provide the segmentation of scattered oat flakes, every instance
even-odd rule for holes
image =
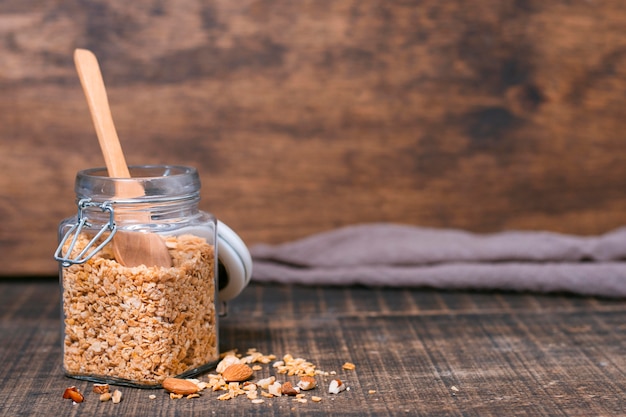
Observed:
[[[255,404],[260,404],[266,402],[262,399],[253,399],[251,402]]]
[[[313,402],[321,402],[322,400],[322,398],[318,396],[312,396],[311,399]]]
[[[347,370],[354,370],[356,367],[354,363],[349,362],[345,362],[342,367],[342,369]]]
[[[152,400],[156,399],[156,395],[152,394],[147,397],[151,400]]]
[[[174,400],[183,398],[183,395],[181,394],[170,393],[170,399],[173,399]]]

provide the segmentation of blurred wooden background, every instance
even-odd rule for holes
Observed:
[[[543,229],[580,234],[598,234],[626,224],[626,4],[621,0],[588,1],[580,0],[302,0],[132,0],[2,0],[0,10],[0,275],[55,275],[56,265],[52,258],[58,221],[75,212],[73,182],[77,170],[104,165],[71,55],[77,46],[93,50],[100,60],[116,124],[130,164],[169,163],[197,166],[203,179],[203,207],[234,228],[249,244],[282,242],[348,224],[381,221],[488,232],[509,229]]]

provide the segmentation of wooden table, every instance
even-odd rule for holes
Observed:
[[[65,378],[61,368],[61,339],[58,284],[53,280],[0,280],[0,416],[66,415],[123,415],[144,416],[221,415],[237,416],[264,415],[315,415],[532,416],[626,416],[626,306],[623,301],[570,296],[498,293],[448,292],[426,290],[308,287],[265,285],[250,285],[239,298],[230,303],[229,316],[220,321],[221,350],[255,348],[264,353],[307,358],[323,371],[335,371],[337,376],[318,376],[319,388],[306,394],[307,403],[296,402],[293,397],[267,398],[263,404],[254,404],[244,396],[225,401],[217,401],[218,393],[205,391],[200,398],[173,400],[162,390],[146,390],[121,387],[124,396],[120,404],[100,403],[89,382]],[[73,384],[86,394],[86,401],[75,405],[61,398],[65,388]],[[335,395],[327,394],[328,381],[334,377],[342,379],[350,389]],[[268,376],[275,369],[266,364],[256,377]],[[356,370],[341,370],[345,362],[355,363]],[[311,402],[311,395],[321,396],[322,402]]]

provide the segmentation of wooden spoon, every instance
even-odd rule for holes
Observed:
[[[75,64],[89,107],[109,176],[116,178],[131,178],[113,121],[109,106],[105,87],[97,59],[91,51],[83,49],[76,49],[74,55]],[[136,266],[141,265],[170,267],[173,262],[163,239],[157,235],[152,233],[131,232],[118,230],[113,239],[113,248],[116,261],[125,266]],[[144,188],[138,182],[130,181],[120,181],[115,192],[118,198],[131,198],[144,196]],[[141,223],[151,223],[150,213],[141,212],[132,214],[132,220]],[[128,219],[130,215],[125,213],[124,219]]]

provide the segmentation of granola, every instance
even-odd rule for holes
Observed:
[[[86,263],[67,267],[62,270],[64,329],[64,367],[68,375],[100,378],[104,380],[124,380],[140,385],[157,385],[169,376],[175,376],[195,368],[215,362],[219,359],[216,309],[215,304],[215,263],[214,247],[201,238],[191,235],[165,237],[173,262],[172,268],[138,266],[125,267],[116,262],[110,244],[106,246]],[[79,252],[89,241],[89,236],[79,235],[74,250]]]

